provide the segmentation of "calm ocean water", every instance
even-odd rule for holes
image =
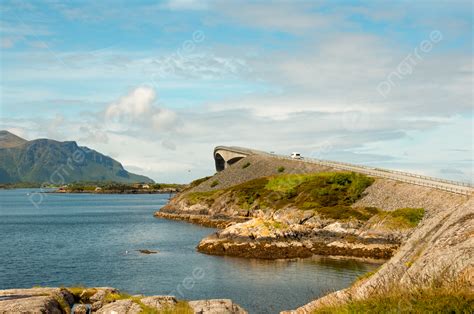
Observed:
[[[28,194],[36,190],[29,189],[0,190],[0,289],[40,286],[112,286],[132,294],[172,294],[185,299],[230,298],[252,313],[276,313],[282,310],[296,308],[325,293],[346,287],[360,275],[374,269],[380,265],[351,261],[325,258],[294,261],[268,261],[212,256],[197,253],[195,248],[199,240],[215,230],[186,223],[155,219],[152,214],[167,202],[168,195],[103,195],[81,194],[48,194],[37,209],[30,203]],[[160,250],[159,254],[145,255],[137,253],[138,249]]]

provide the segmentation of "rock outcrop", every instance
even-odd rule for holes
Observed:
[[[74,297],[67,289],[61,288],[34,288],[30,289],[16,289],[0,290],[0,313],[16,314],[17,313],[57,313],[59,314],[64,313],[70,309],[74,302]]]
[[[309,257],[313,254],[361,257],[384,259],[390,258],[403,240],[407,237],[414,227],[391,223],[395,220],[381,209],[361,203],[349,206],[353,200],[347,200],[361,196],[348,194],[354,187],[369,184],[371,179],[341,172],[323,173],[320,179],[313,174],[306,176],[286,176],[259,178],[237,186],[222,190],[199,192],[188,191],[175,197],[154,216],[163,218],[180,220],[223,229],[202,240],[198,246],[199,251],[208,254],[270,259]],[[311,184],[320,185],[326,195],[312,197],[318,190],[312,188]],[[267,186],[277,182],[285,191],[269,191]],[[341,184],[335,189],[331,179],[340,177]],[[238,163],[218,174],[226,173],[239,165]],[[364,192],[363,198],[371,193]],[[199,185],[193,189],[201,189]],[[315,197],[321,204],[314,201]]]
[[[41,288],[0,290],[0,313],[5,314],[30,313],[44,313],[61,314],[65,313],[82,314],[90,313],[107,314],[135,314],[153,312],[152,311],[181,314],[195,313],[200,314],[243,314],[248,313],[230,299],[199,300],[193,301],[181,301],[172,296],[131,296],[121,293],[117,289],[108,287],[88,288],[79,288]]]
[[[349,288],[329,294],[302,307],[285,313],[310,313],[317,309],[346,303],[355,300],[364,299],[396,289],[401,290],[420,289],[432,287],[463,287],[474,288],[474,196],[462,196],[394,182],[387,181],[371,187],[368,196],[360,201],[369,204],[375,204],[385,201],[384,206],[403,204],[427,207],[427,213],[421,224],[417,227],[392,258],[382,266],[380,270],[370,277]]]

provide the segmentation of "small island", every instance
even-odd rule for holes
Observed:
[[[107,194],[172,194],[180,192],[187,186],[182,184],[158,183],[137,183],[129,184],[112,182],[106,183],[84,183],[80,182],[78,183],[73,183],[61,186],[52,192],[55,193],[84,193]]]

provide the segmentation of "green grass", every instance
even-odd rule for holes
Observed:
[[[222,194],[222,190],[216,190],[218,191],[200,192],[194,192],[186,194],[186,198],[187,202],[189,205],[193,205],[199,203],[205,203],[209,205],[213,205],[212,204],[218,196]]]
[[[309,175],[297,174],[293,174],[291,175],[287,175],[274,177],[269,180],[265,187],[265,189],[273,191],[287,193],[292,191],[299,185],[305,181],[309,180],[313,176]]]
[[[348,220],[354,218],[358,220],[365,221],[369,220],[373,216],[377,213],[370,207],[353,208],[353,207],[342,205],[337,205],[332,207],[312,208],[320,215],[325,218],[329,218],[339,220]],[[309,207],[313,207],[313,205],[309,205]]]
[[[322,308],[312,312],[313,314],[330,313],[340,314],[359,313],[455,313],[473,313],[474,309],[474,297],[473,292],[468,289],[429,288],[428,289],[412,292],[405,292],[394,289],[389,293],[372,297],[365,300],[354,300],[345,305]]]
[[[66,289],[70,291],[73,295],[75,299],[76,300],[80,300],[86,302],[88,302],[90,297],[92,297],[97,291],[97,289],[93,288],[88,288],[81,286],[74,286],[72,287],[67,287]]]
[[[190,193],[186,196],[188,203],[192,205],[200,202],[212,205],[219,196],[227,193],[229,201],[235,201],[242,209],[249,210],[259,209],[266,210],[276,210],[289,206],[293,206],[302,210],[313,210],[323,217],[338,219],[352,219],[367,220],[380,211],[375,208],[351,208],[350,206],[361,197],[364,190],[373,183],[373,179],[361,174],[345,172],[327,172],[325,173],[301,174],[290,174],[254,179],[232,187],[215,191]]]
[[[402,208],[394,211],[389,212],[390,215],[396,219],[398,219],[408,226],[413,227],[417,226],[418,224],[422,219],[424,215],[424,209],[422,208]]]
[[[219,183],[219,181],[218,180],[214,180],[210,185],[211,188],[216,187]]]
[[[392,229],[407,229],[416,227],[422,219],[424,215],[424,208],[401,208],[393,211],[387,211],[381,212],[377,215],[376,222],[380,224],[384,228],[389,230]]]

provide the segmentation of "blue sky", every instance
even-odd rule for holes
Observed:
[[[472,182],[473,170],[473,93],[473,16],[472,1],[200,1],[184,0],[162,1],[2,1],[0,6],[1,66],[0,126],[28,139],[46,137],[61,140],[75,140],[118,159],[130,170],[150,176],[157,181],[184,182],[213,172],[212,148],[218,144],[247,146],[286,154],[294,150],[309,156],[381,166]]]

